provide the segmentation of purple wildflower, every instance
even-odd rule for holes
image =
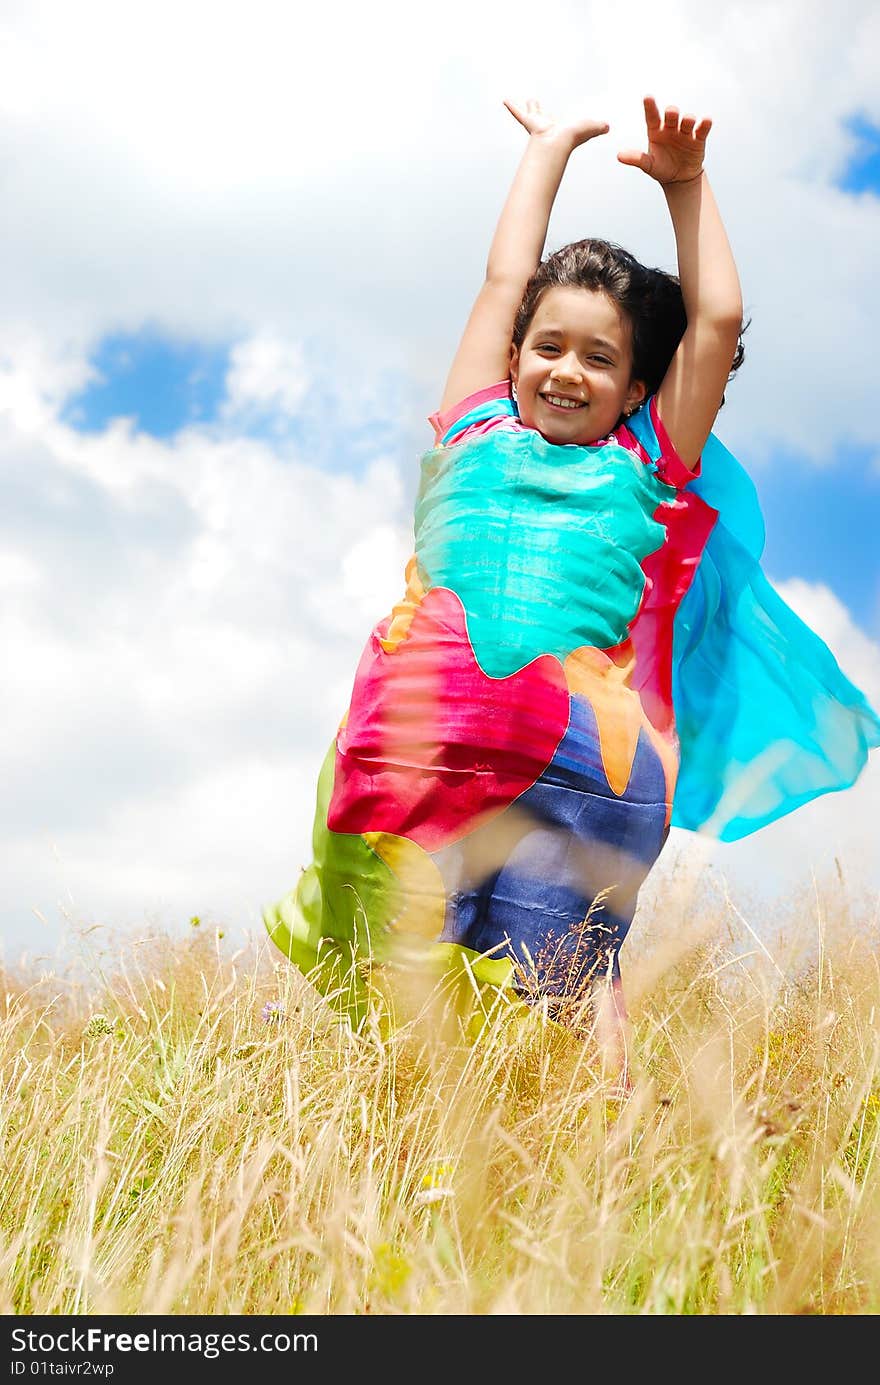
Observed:
[[[261,1012],[261,1018],[268,1023],[277,1023],[281,1021],[285,1018],[285,1012],[283,1007],[280,1002],[273,1000],[269,1000],[263,1006]]]

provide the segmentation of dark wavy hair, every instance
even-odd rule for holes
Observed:
[[[680,284],[677,277],[664,271],[641,264],[632,254],[616,244],[596,239],[586,239],[565,245],[544,259],[527,283],[514,323],[512,343],[519,349],[542,298],[552,287],[579,287],[603,292],[618,305],[631,324],[633,361],[632,378],[644,382],[649,396],[659,388],[684,332],[687,321]],[[744,359],[743,334],[749,324],[744,321],[728,379],[732,378]]]

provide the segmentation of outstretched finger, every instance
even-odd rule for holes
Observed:
[[[673,131],[678,129],[679,117],[679,112],[677,107],[673,106],[667,106],[664,113],[663,123],[665,128]]]
[[[525,125],[527,120],[526,112],[529,110],[529,102],[524,103],[517,103],[507,99],[503,99],[503,104],[519,123]]]
[[[694,130],[694,137],[700,140],[705,140],[712,127],[712,119],[708,117],[703,117]]]
[[[644,96],[644,110],[646,122],[649,131],[653,131],[659,129],[661,122],[659,109],[655,98],[650,95]]]
[[[684,115],[681,119],[679,128],[682,134],[689,135],[693,134],[696,123],[696,117],[689,115]]]

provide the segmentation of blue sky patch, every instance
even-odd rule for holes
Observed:
[[[137,429],[159,438],[168,438],[185,426],[213,421],[225,396],[225,379],[229,363],[229,346],[174,339],[148,328],[139,332],[113,334],[102,339],[90,361],[99,376],[67,404],[63,416],[66,423],[82,432],[98,432],[116,417],[133,418]]]
[[[132,418],[136,430],[166,440],[186,426],[214,424],[227,397],[226,383],[234,341],[216,345],[197,340],[175,338],[146,327],[137,332],[109,334],[100,340],[90,360],[97,377],[82,391],[66,403],[61,420],[82,433],[101,432],[114,418]],[[223,424],[237,435],[265,442],[283,456],[292,450],[304,461],[327,471],[359,473],[379,455],[414,464],[418,451],[406,432],[412,422],[412,403],[405,379],[391,370],[368,382],[359,405],[347,400],[341,410],[339,391],[311,387],[293,414],[286,411],[275,398],[247,400]],[[430,431],[424,418],[418,418],[420,446],[427,446]],[[326,349],[319,341],[315,350]]]
[[[846,127],[856,140],[855,150],[839,182],[839,186],[845,191],[856,193],[867,191],[880,195],[880,128],[858,114],[846,121]]]
[[[829,586],[848,608],[857,622],[874,639],[880,638],[880,609],[878,605],[876,517],[880,508],[880,478],[870,450],[854,448],[827,468],[817,468],[794,455],[777,454],[772,465],[752,473],[766,523],[766,543],[763,558],[764,571],[773,582],[795,577]]]

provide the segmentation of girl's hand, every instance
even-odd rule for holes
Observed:
[[[702,172],[706,140],[712,124],[711,118],[703,118],[698,122],[693,115],[680,116],[677,107],[667,106],[662,119],[655,98],[646,96],[644,102],[648,141],[648,152],[629,150],[618,153],[618,160],[622,163],[637,167],[663,185],[695,180]]]
[[[558,121],[542,110],[539,101],[530,99],[520,105],[505,99],[504,105],[529,134],[550,142],[558,141],[573,149],[593,138],[608,132],[608,123],[586,118],[574,121]]]

